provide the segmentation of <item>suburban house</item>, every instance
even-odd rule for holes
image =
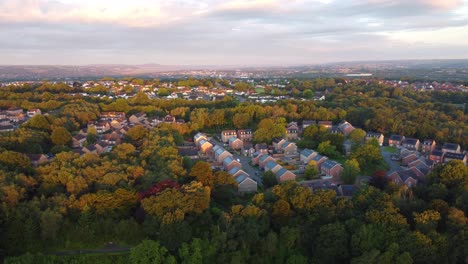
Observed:
[[[327,129],[331,129],[332,127],[332,121],[319,121],[318,124],[319,125],[326,127]]]
[[[371,139],[376,139],[380,146],[382,146],[384,141],[384,135],[382,133],[374,132],[367,132],[366,135],[365,140],[366,138],[366,142],[373,140]]]
[[[325,175],[328,176],[330,176],[335,179],[339,179],[340,176],[343,170],[343,167],[338,163],[332,160],[330,160],[328,159],[321,164],[320,168],[320,172]]]
[[[268,145],[265,143],[257,143],[255,146],[255,151],[261,153],[268,153]]]
[[[314,120],[303,120],[302,125],[302,130],[303,130],[309,126],[314,125],[315,125],[318,123]]]
[[[90,146],[83,147],[81,150],[85,153],[87,153],[98,154],[98,153],[97,149],[95,145],[88,145]]]
[[[418,155],[417,157],[416,153],[412,152],[413,153],[408,153],[402,156],[401,161],[403,166],[407,166],[413,161],[418,159]]]
[[[312,150],[306,148],[300,152],[300,161],[304,164],[308,164],[312,159],[314,157],[318,154],[316,151]]]
[[[237,131],[237,137],[241,140],[245,142],[249,142],[252,141],[253,137],[253,134],[251,129],[242,129]]]
[[[294,180],[293,181],[296,179],[296,175],[290,171],[282,167],[280,169],[275,172],[275,174],[276,178],[279,183],[282,182],[290,180]]]
[[[341,122],[338,126],[339,130],[346,136],[350,134],[355,128],[348,122],[344,120],[344,121]]]
[[[98,154],[105,153],[109,152],[110,151],[110,147],[109,146],[106,142],[102,141],[97,142],[94,146],[96,147],[96,149]]]
[[[73,137],[72,138],[72,145],[74,148],[83,147],[83,143],[87,140],[87,137],[81,134],[79,134]]]
[[[266,162],[265,166],[264,167],[265,172],[269,171],[273,171],[271,172],[275,173],[280,169],[283,167],[275,162],[277,161],[268,160],[270,161]]]
[[[267,162],[270,161],[274,161],[275,163],[275,159],[269,155],[268,154],[264,154],[259,157],[259,166],[260,168],[264,168]]]
[[[288,141],[282,138],[276,138],[278,139],[274,139],[272,143],[273,143],[274,149],[279,152],[281,149],[282,145],[286,142]]]
[[[436,144],[435,140],[431,140],[427,139],[425,140],[424,140],[421,146],[421,151],[424,155],[428,155],[435,149],[436,145]]]
[[[403,147],[409,149],[407,150],[417,151],[419,148],[420,143],[419,139],[411,138],[405,138],[402,142],[401,144]]]
[[[102,140],[110,145],[116,145],[121,143],[121,136],[116,132],[111,132],[113,133],[103,135]]]
[[[206,154],[212,151],[213,147],[213,145],[209,142],[203,139],[199,141],[199,146],[201,151],[205,154]]]
[[[202,140],[208,141],[207,140],[206,134],[198,132],[199,133],[195,134],[194,139],[194,143],[198,146],[200,146],[199,142]]]
[[[326,161],[328,158],[319,154],[316,155],[310,160],[315,162],[317,170],[318,168],[319,170],[324,161]]]
[[[239,162],[231,156],[226,156],[223,160],[223,166],[226,171],[228,171],[232,169],[234,167],[238,167],[240,170],[242,167],[242,166],[240,162]]]
[[[401,186],[402,185],[406,185],[407,187],[411,187],[415,186],[418,182],[419,176],[417,172],[418,170],[414,168],[415,169],[412,168],[407,170],[401,171],[396,171],[388,175],[389,180],[394,183]]]
[[[126,119],[126,116],[124,112],[101,112],[100,119],[102,121],[110,121],[118,119]]]
[[[389,146],[393,146],[398,147],[396,146],[401,146],[402,141],[406,138],[405,137],[400,135],[391,135],[389,139]]]
[[[123,127],[128,125],[127,119],[115,119],[111,121],[110,122],[110,126],[115,129],[121,129]]]
[[[286,131],[286,139],[290,140],[294,140],[298,139],[299,129],[299,128],[296,122],[292,122],[287,126]]]
[[[294,143],[288,141],[281,145],[281,151],[286,155],[296,155],[297,153],[297,145]]]
[[[257,190],[257,182],[252,179],[245,173],[244,173],[235,177],[235,179],[238,185],[238,191],[239,193],[256,192]]]
[[[231,137],[237,137],[237,133],[236,130],[223,130],[221,133],[221,140],[226,143],[228,142]]]
[[[14,130],[14,129],[13,125],[0,125],[0,132],[10,132]]]
[[[42,113],[40,109],[36,108],[32,109],[30,109],[27,111],[27,115],[28,117],[32,117],[36,115],[41,115]]]
[[[134,114],[133,115],[129,117],[129,122],[134,124],[143,123],[147,120],[147,117],[145,113],[141,112]]]
[[[227,141],[229,142],[229,146],[230,148],[235,150],[239,150],[243,148],[243,141],[236,137],[232,137]]]
[[[429,160],[435,163],[435,164],[444,162],[443,161],[444,154],[445,153],[440,150],[434,150],[430,153],[429,158]]]
[[[451,143],[444,143],[442,147],[442,151],[445,153],[451,152],[452,153],[461,153],[461,149],[459,144]]]
[[[443,158],[443,162],[446,163],[450,161],[451,160],[459,160],[463,162],[465,166],[466,164],[467,166],[467,156],[466,154],[458,153],[446,152]]]
[[[222,162],[226,157],[231,156],[232,156],[232,154],[224,149],[225,148],[220,148],[215,151],[215,158],[218,162]]]
[[[35,167],[39,166],[38,165],[48,161],[48,157],[46,155],[42,154],[27,154],[27,155],[31,161],[32,165]]]
[[[166,115],[163,120],[164,123],[174,123],[176,122],[176,118],[174,116],[170,115]]]
[[[11,107],[6,110],[7,115],[13,115],[11,116],[16,115],[23,114],[23,109],[19,107]]]

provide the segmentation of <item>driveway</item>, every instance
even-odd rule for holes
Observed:
[[[403,170],[400,165],[398,161],[395,161],[391,159],[392,154],[393,155],[397,155],[397,154],[385,151],[386,150],[382,147],[381,146],[380,150],[384,160],[389,165],[390,169],[387,173],[389,174],[392,173],[396,171],[401,171]]]

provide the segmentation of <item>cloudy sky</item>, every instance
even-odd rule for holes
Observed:
[[[170,64],[235,65],[291,65],[343,61],[403,59],[437,59],[468,58],[468,0],[49,0],[0,0],[0,64],[109,64],[114,63],[137,64],[149,63]]]

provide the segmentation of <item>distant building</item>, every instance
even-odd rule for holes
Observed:
[[[231,137],[237,137],[237,133],[236,130],[223,130],[221,133],[221,140],[225,143],[227,143]]]
[[[393,146],[397,147],[401,146],[402,141],[406,138],[405,137],[400,135],[391,135],[389,139],[389,146]]]
[[[382,146],[384,141],[384,135],[382,133],[374,132],[367,132],[366,135],[366,142],[368,142],[372,140],[372,139],[376,139],[380,146]]]

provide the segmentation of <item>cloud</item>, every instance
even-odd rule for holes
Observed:
[[[0,0],[0,56],[3,63],[31,62],[71,64],[76,63],[132,63],[153,62],[171,64],[183,63],[206,64],[216,64],[313,63],[327,61],[403,58],[414,55],[420,57],[453,57],[456,51],[460,57],[468,57],[468,34],[464,33],[468,25],[468,2],[458,0],[418,0],[408,1],[386,0],[254,0],[250,1],[242,0],[219,1],[215,0],[184,0],[174,1],[152,0],[103,0],[99,1],[85,0],[80,1],[72,0],[49,1],[45,0]]]

